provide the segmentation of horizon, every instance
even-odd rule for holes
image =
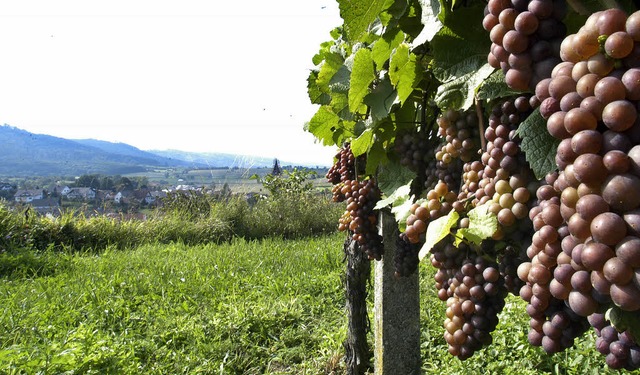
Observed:
[[[46,136],[71,141],[91,141],[104,142],[116,145],[123,145],[135,148],[141,151],[150,153],[159,152],[175,152],[203,156],[230,156],[244,158],[248,158],[252,160],[259,160],[264,163],[268,160],[273,161],[277,159],[282,166],[299,167],[297,166],[312,168],[329,168],[334,160],[330,159],[325,163],[315,163],[301,162],[294,160],[287,160],[276,157],[261,155],[242,154],[225,152],[207,151],[199,152],[172,148],[162,149],[142,149],[126,142],[119,141],[115,142],[111,141],[94,138],[66,138],[44,133],[35,133],[7,123],[0,125],[0,127],[7,127],[26,132],[30,134]],[[167,156],[156,154],[157,156],[167,157]],[[228,166],[224,168],[231,168],[234,166]],[[265,167],[257,167],[260,168],[267,168]]]

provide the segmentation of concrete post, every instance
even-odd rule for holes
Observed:
[[[408,277],[398,278],[394,276],[394,258],[399,231],[393,215],[386,210],[380,213],[380,230],[384,240],[384,252],[383,259],[375,263],[374,312],[374,330],[375,340],[374,363],[375,375],[407,375],[420,374],[421,365],[420,352],[420,307],[418,277],[418,272]]]

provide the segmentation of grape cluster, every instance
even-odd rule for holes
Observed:
[[[640,312],[640,231],[640,169],[634,167],[640,159],[640,124],[637,113],[640,97],[640,11],[628,17],[621,10],[611,9],[592,14],[578,33],[567,36],[561,46],[562,62],[553,69],[551,77],[540,81],[536,88],[536,96],[549,133],[560,141],[555,155],[559,170],[556,177],[538,190],[539,205],[530,211],[535,233],[528,254],[531,260],[519,270],[519,275],[531,288],[521,290],[521,297],[530,299],[530,305],[539,305],[533,289],[536,285],[539,293],[548,294],[552,305],[561,304],[582,321],[613,305],[624,311]],[[624,344],[606,330],[597,344],[607,356],[607,363],[614,368],[628,367],[637,368],[639,364],[627,361],[630,347],[637,346],[629,336]],[[538,321],[530,339],[535,343],[541,341]],[[603,334],[603,328],[596,327],[596,333]],[[551,346],[552,352],[565,346]],[[541,309],[532,309],[532,313],[539,314]]]
[[[488,56],[488,61],[491,66],[497,69],[502,69],[505,73],[505,81],[508,86],[516,90],[525,91],[533,88],[541,79],[548,77],[553,67],[559,63],[559,48],[561,40],[566,36],[566,28],[562,21],[567,12],[567,5],[565,0],[489,0],[485,12],[483,23],[484,29],[490,32],[491,50]]]
[[[478,121],[476,114],[473,112],[462,113],[458,111],[448,110],[438,117],[436,121],[438,125],[438,135],[446,141],[435,154],[436,160],[448,164],[457,159],[467,162],[474,158],[479,146]]]
[[[530,317],[529,341],[532,345],[541,346],[548,353],[554,353],[564,350],[573,345],[574,339],[583,333],[589,328],[584,314],[576,313],[573,307],[564,303],[573,292],[577,293],[571,298],[580,299],[587,298],[585,292],[590,280],[582,277],[573,277],[573,270],[570,264],[570,257],[562,250],[574,239],[569,234],[569,229],[564,223],[560,211],[560,195],[552,186],[558,179],[558,174],[554,173],[546,176],[546,184],[539,187],[536,193],[538,204],[530,210],[530,214],[535,232],[531,244],[527,249],[528,262],[523,262],[518,268],[518,277],[527,283],[520,288],[520,296],[528,303],[526,311]],[[572,285],[576,285],[579,289],[572,291]]]
[[[332,189],[333,201],[342,202],[346,200],[347,206],[345,213],[340,217],[338,227],[339,231],[350,230],[353,240],[358,242],[362,250],[366,252],[370,259],[380,260],[383,252],[382,238],[377,229],[377,217],[374,208],[379,199],[381,194],[374,179],[358,180],[356,172],[356,163],[365,163],[354,156],[347,142],[336,155],[336,161],[326,175],[327,180],[334,185]]]
[[[412,275],[418,269],[420,246],[410,242],[405,234],[401,234],[396,241],[396,251],[394,257],[395,277],[406,277]]]
[[[517,270],[521,263],[525,262],[526,256],[524,249],[526,246],[521,249],[513,245],[508,245],[498,257],[499,270],[504,280],[504,285],[507,291],[515,295],[519,295],[520,290],[525,283],[517,276]],[[491,242],[485,241],[490,246],[494,245]]]
[[[347,210],[340,220],[338,230],[343,231],[349,229],[352,233],[353,240],[358,242],[362,250],[367,254],[370,259],[380,260],[383,253],[382,236],[378,233],[377,226],[377,215],[374,209],[377,202],[380,198],[380,191],[374,179],[371,178],[363,181],[354,180],[345,182],[343,186],[347,202]]]
[[[451,192],[447,184],[441,181],[436,186],[427,193],[427,198],[423,201],[414,203],[410,209],[410,214],[406,221],[406,229],[404,233],[408,241],[415,244],[416,243],[424,242],[424,238],[429,222],[447,214],[451,211],[453,203],[456,197],[455,193]]]
[[[605,320],[604,314],[596,313],[589,316],[588,320],[591,325],[595,329],[597,337],[596,342],[596,349],[602,354],[606,356],[605,360],[608,366],[615,369],[623,369],[632,370],[640,368],[640,348],[631,334],[627,331],[619,332]]]
[[[535,188],[535,180],[531,174],[530,169],[520,149],[520,140],[516,132],[519,125],[531,112],[528,97],[523,96],[501,102],[494,106],[490,115],[488,125],[484,135],[487,142],[486,148],[480,157],[480,161],[468,162],[463,168],[463,186],[458,197],[458,203],[454,204],[454,208],[461,213],[464,209],[464,202],[472,197],[471,203],[475,207],[488,204],[488,210],[496,215],[501,226],[495,238],[501,238],[505,232],[517,228],[520,224],[523,230],[517,232],[523,237],[529,234],[527,218],[531,197],[531,190]],[[522,238],[512,238],[518,241]]]
[[[432,250],[431,262],[438,270],[435,276],[438,297],[447,304],[444,337],[449,346],[449,353],[463,360],[472,356],[476,351],[492,342],[491,332],[495,329],[498,323],[498,315],[504,306],[504,299],[507,293],[497,264],[477,255],[475,251],[463,244],[456,248],[452,243],[442,242]]]
[[[394,146],[396,152],[400,157],[400,164],[409,168],[419,174],[424,173],[426,167],[434,158],[433,154],[428,151],[432,149],[434,140],[430,133],[426,129],[426,127],[420,127],[398,134]]]

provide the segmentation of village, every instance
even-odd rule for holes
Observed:
[[[216,189],[212,186],[208,187],[183,184],[161,188],[157,186],[150,188],[143,186],[138,188],[131,186],[127,186],[106,190],[89,187],[76,187],[68,185],[57,185],[36,189],[20,189],[10,183],[0,181],[0,200],[4,200],[11,206],[27,208],[41,215],[59,216],[62,212],[71,210],[81,212],[86,215],[111,214],[125,214],[143,219],[145,216],[143,211],[153,209],[162,206],[164,198],[173,193],[180,193],[201,195],[206,194],[216,198],[228,197],[233,194],[228,184],[224,184],[220,189]],[[247,200],[255,199],[257,193],[245,193]]]

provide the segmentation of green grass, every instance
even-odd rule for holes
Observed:
[[[144,245],[135,249],[122,251],[111,248],[101,254],[19,251],[0,255],[0,374],[59,374],[315,374],[344,373],[342,341],[347,337],[344,304],[342,249],[343,233],[328,236],[295,240],[268,239],[257,241],[236,239],[228,243],[190,246],[182,244]],[[494,343],[463,362],[449,355],[442,335],[445,304],[437,298],[433,284],[434,269],[429,264],[421,264],[422,348],[423,374],[618,374],[604,366],[604,357],[594,351],[594,334],[590,332],[568,351],[551,356],[527,343],[528,320],[522,299],[511,296],[501,316],[501,322],[493,335]]]
[[[82,373],[223,374],[315,374],[330,370],[340,363],[341,343],[345,333],[341,280],[341,235],[315,239],[293,240],[233,241],[229,244],[200,246],[170,245],[148,245],[129,251],[108,251],[101,255],[57,255],[62,260],[58,271],[48,269],[41,275],[36,261],[33,272],[24,269],[0,279],[0,373]]]

